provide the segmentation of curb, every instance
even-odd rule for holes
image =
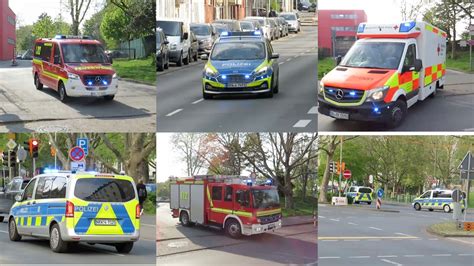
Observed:
[[[451,234],[441,233],[436,231],[431,228],[432,225],[435,225],[433,224],[426,228],[426,232],[428,232],[428,233],[442,237],[452,237],[469,238],[474,238],[474,235],[470,236],[471,235],[463,235]]]
[[[156,86],[156,81],[155,79],[155,83],[149,83],[144,81],[140,81],[127,78],[119,78],[119,80],[128,82],[135,83],[143,85]]]
[[[313,221],[303,221],[305,222],[300,222],[288,224],[282,224],[282,227],[295,226],[299,225],[312,224],[315,222]]]

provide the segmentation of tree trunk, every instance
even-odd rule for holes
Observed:
[[[328,154],[327,155],[327,161],[323,177],[321,184],[320,194],[319,195],[318,202],[322,203],[326,203],[328,202],[326,196],[327,192],[327,188],[329,181],[330,174],[329,169],[329,165],[333,158],[334,154],[335,153],[330,153]]]

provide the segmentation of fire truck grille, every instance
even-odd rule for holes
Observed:
[[[262,224],[266,224],[276,222],[280,219],[280,214],[273,214],[275,215],[261,216],[257,217],[260,219],[261,223]]]
[[[112,76],[110,75],[87,75],[83,76],[83,81],[84,85],[89,86],[106,86],[110,85],[112,78]]]
[[[364,95],[364,90],[349,89],[330,87],[325,87],[324,90],[325,96],[331,100],[338,102],[345,103],[356,103],[360,101]]]

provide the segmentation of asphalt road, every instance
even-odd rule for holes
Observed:
[[[46,88],[41,91],[35,89],[31,72],[31,61],[19,61],[19,66],[13,68],[4,62],[0,62],[0,132],[12,131],[17,132],[90,132],[92,127],[94,131],[105,132],[126,132],[135,131],[145,132],[156,131],[156,87],[119,80],[119,91],[114,100],[110,102],[94,98],[74,98],[66,104],[59,101],[56,91]]]
[[[444,238],[426,233],[426,227],[430,224],[450,220],[453,215],[438,211],[430,212],[426,210],[417,212],[409,206],[397,206],[381,205],[384,210],[399,210],[399,212],[385,212],[375,211],[375,206],[366,206],[335,207],[319,204],[319,265],[414,265],[418,266],[427,265],[433,266],[440,265],[460,266],[473,265],[474,259],[474,240],[466,238]],[[469,218],[474,219],[473,214]]]
[[[56,253],[52,252],[49,246],[49,241],[30,237],[24,237],[21,241],[17,242],[10,241],[8,234],[8,225],[6,222],[0,223],[0,245],[1,249],[0,260],[0,265],[15,264],[86,264],[144,264],[155,265],[156,254],[155,241],[154,235],[156,230],[155,223],[155,216],[151,215],[142,217],[140,234],[140,240],[134,243],[134,247],[129,254],[117,254],[115,247],[97,244],[93,246],[86,244],[79,244],[78,248],[68,253]]]
[[[474,74],[468,74],[447,70],[446,83],[444,90],[439,90],[436,96],[417,103],[408,109],[408,115],[402,125],[392,131],[474,131]],[[340,121],[324,115],[319,115],[318,122],[319,131],[384,131],[388,129],[379,124],[369,122],[347,121]]]
[[[317,236],[316,229],[311,224],[290,226],[284,227],[272,233],[243,237],[237,240],[227,237],[220,229],[198,226],[189,228],[181,226],[177,219],[171,218],[171,212],[167,203],[159,203],[157,210],[157,265],[167,264],[186,265],[256,265],[297,264],[316,265],[317,251]]]
[[[200,60],[184,67],[177,67],[172,63],[169,69],[163,72],[158,72],[157,126],[159,132],[173,132],[177,131],[192,132],[238,132],[251,132],[255,131],[276,132],[315,132],[317,128],[316,90],[317,78],[317,28],[314,26],[303,27],[301,32],[272,42],[273,50],[280,55],[279,61],[280,72],[279,93],[272,98],[263,98],[259,96],[246,96],[220,97],[210,100],[203,100],[201,80],[204,61]]]

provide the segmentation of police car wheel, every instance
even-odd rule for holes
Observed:
[[[444,205],[443,209],[445,213],[447,213],[451,212],[451,207],[448,205]]]
[[[133,248],[133,242],[125,242],[127,243],[123,243],[115,244],[115,247],[118,253],[125,254],[129,253]]]
[[[69,100],[69,96],[67,95],[65,87],[63,83],[61,82],[59,85],[58,92],[60,101],[63,102],[67,102]]]
[[[427,209],[430,211],[434,211],[434,209]]]
[[[414,207],[416,211],[420,211],[421,209],[421,208],[420,204],[416,203],[415,202]]]
[[[182,211],[180,215],[180,222],[181,222],[183,226],[189,226],[191,225],[190,222],[188,213],[186,211]]]
[[[12,217],[9,222],[9,237],[11,241],[17,241],[21,240],[22,237],[19,234],[17,230],[15,221],[13,217]]]
[[[115,95],[107,95],[103,97],[106,101],[112,101],[114,99]]]
[[[229,219],[226,223],[225,226],[225,230],[228,235],[233,238],[240,238],[241,236],[241,228],[239,222],[233,219]]]
[[[181,52],[176,63],[177,66],[179,67],[183,65],[183,56],[182,52]]]
[[[50,247],[53,252],[60,253],[66,252],[68,249],[68,243],[62,240],[60,230],[58,224],[54,224],[51,229],[50,234]]]
[[[367,202],[368,205],[371,205],[371,202]]]
[[[43,85],[40,81],[39,76],[36,72],[35,76],[34,83],[37,90],[41,90],[43,89]]]
[[[277,75],[276,84],[274,86],[273,90],[274,94],[277,94],[279,91],[279,74]]]
[[[389,128],[395,128],[401,125],[406,116],[407,111],[407,107],[406,103],[402,100],[398,99],[390,112],[390,116],[386,124]]]
[[[187,56],[183,61],[184,65],[188,65],[190,62],[191,53],[192,52],[188,51],[188,55]]]

